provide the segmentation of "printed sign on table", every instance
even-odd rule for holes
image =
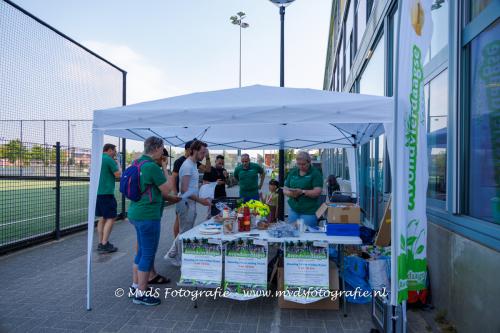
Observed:
[[[240,300],[248,300],[263,296],[267,289],[268,242],[255,243],[250,239],[240,239],[230,242],[226,245],[225,254],[225,276],[224,289],[226,293],[224,297]]]
[[[328,296],[329,286],[329,273],[328,250],[327,244],[319,244],[319,242],[286,242],[284,254],[284,300],[305,304],[317,301]]]
[[[182,257],[181,276],[179,284],[193,286],[208,288],[216,288],[221,286],[222,276],[222,247],[220,241],[215,243],[206,239],[182,239]]]

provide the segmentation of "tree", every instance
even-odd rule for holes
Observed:
[[[285,150],[285,168],[289,167],[294,159],[295,157],[295,153],[293,149],[287,149],[289,150]],[[275,159],[276,163],[279,163],[279,152],[276,152],[275,155]]]
[[[48,147],[49,162],[53,164],[57,163],[56,162],[56,154],[57,150],[55,147],[51,149],[49,148]],[[63,162],[67,160],[68,154],[68,152],[62,149],[60,151],[60,160],[62,165],[63,163]]]
[[[24,158],[27,152],[26,148],[19,139],[15,139],[10,141],[6,144],[1,147],[0,154],[0,158],[6,159],[10,162],[12,163],[16,163],[18,161],[22,161]]]
[[[45,162],[46,158],[45,152],[46,154],[45,148],[39,145],[34,145],[31,149],[29,153],[29,160],[40,161],[41,161]]]

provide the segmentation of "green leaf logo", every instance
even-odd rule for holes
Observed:
[[[407,242],[407,246],[410,247],[414,244],[417,238],[416,236],[412,236],[408,238]]]
[[[420,245],[417,249],[416,254],[418,254],[422,253],[424,249],[424,245]]]

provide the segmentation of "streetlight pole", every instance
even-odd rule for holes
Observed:
[[[281,30],[280,53],[280,87],[284,87],[284,30],[285,12],[285,8],[295,0],[269,0],[273,3],[279,7]],[[285,166],[285,155],[284,146],[281,142],[279,152],[279,180],[280,188],[284,188]],[[278,208],[279,206],[278,215],[278,219],[282,221],[284,220],[284,198],[283,191],[279,191]]]
[[[239,26],[239,86],[241,89],[241,69],[242,49],[242,29],[248,28],[249,26],[248,22],[244,22],[242,21],[246,18],[246,14],[243,12],[239,12],[235,15],[230,17],[231,23]]]
[[[239,25],[239,88],[241,88],[241,55],[241,48],[242,43],[241,38],[241,32],[242,28],[240,23]]]
[[[280,51],[280,87],[284,87],[284,31],[285,11],[285,6],[281,6],[279,7],[280,11],[281,32]]]
[[[250,25],[242,20],[246,18],[246,14],[243,12],[239,12],[235,15],[230,17],[231,23],[234,25],[238,25],[239,27],[239,88],[241,88],[241,68],[242,48],[242,29],[248,28],[249,26]],[[241,151],[239,148],[237,151],[238,160],[241,155]]]

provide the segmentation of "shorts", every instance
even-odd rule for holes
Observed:
[[[243,203],[245,203],[251,200],[254,200],[259,201],[260,199],[258,192],[256,195],[250,196],[241,196],[242,200],[243,198]]]
[[[137,243],[138,247],[136,255],[133,262],[138,266],[138,270],[142,272],[149,272],[154,266],[155,257],[158,247],[160,236],[161,225],[160,220],[129,220],[130,222],[135,228],[137,236]]]
[[[179,233],[183,233],[193,228],[197,216],[196,207],[196,202],[192,200],[188,199],[189,200],[182,200],[176,204],[176,212],[179,217]]]
[[[117,202],[113,194],[110,195],[97,195],[96,206],[96,211],[95,215],[99,217],[101,216],[105,219],[113,219],[117,217]]]

